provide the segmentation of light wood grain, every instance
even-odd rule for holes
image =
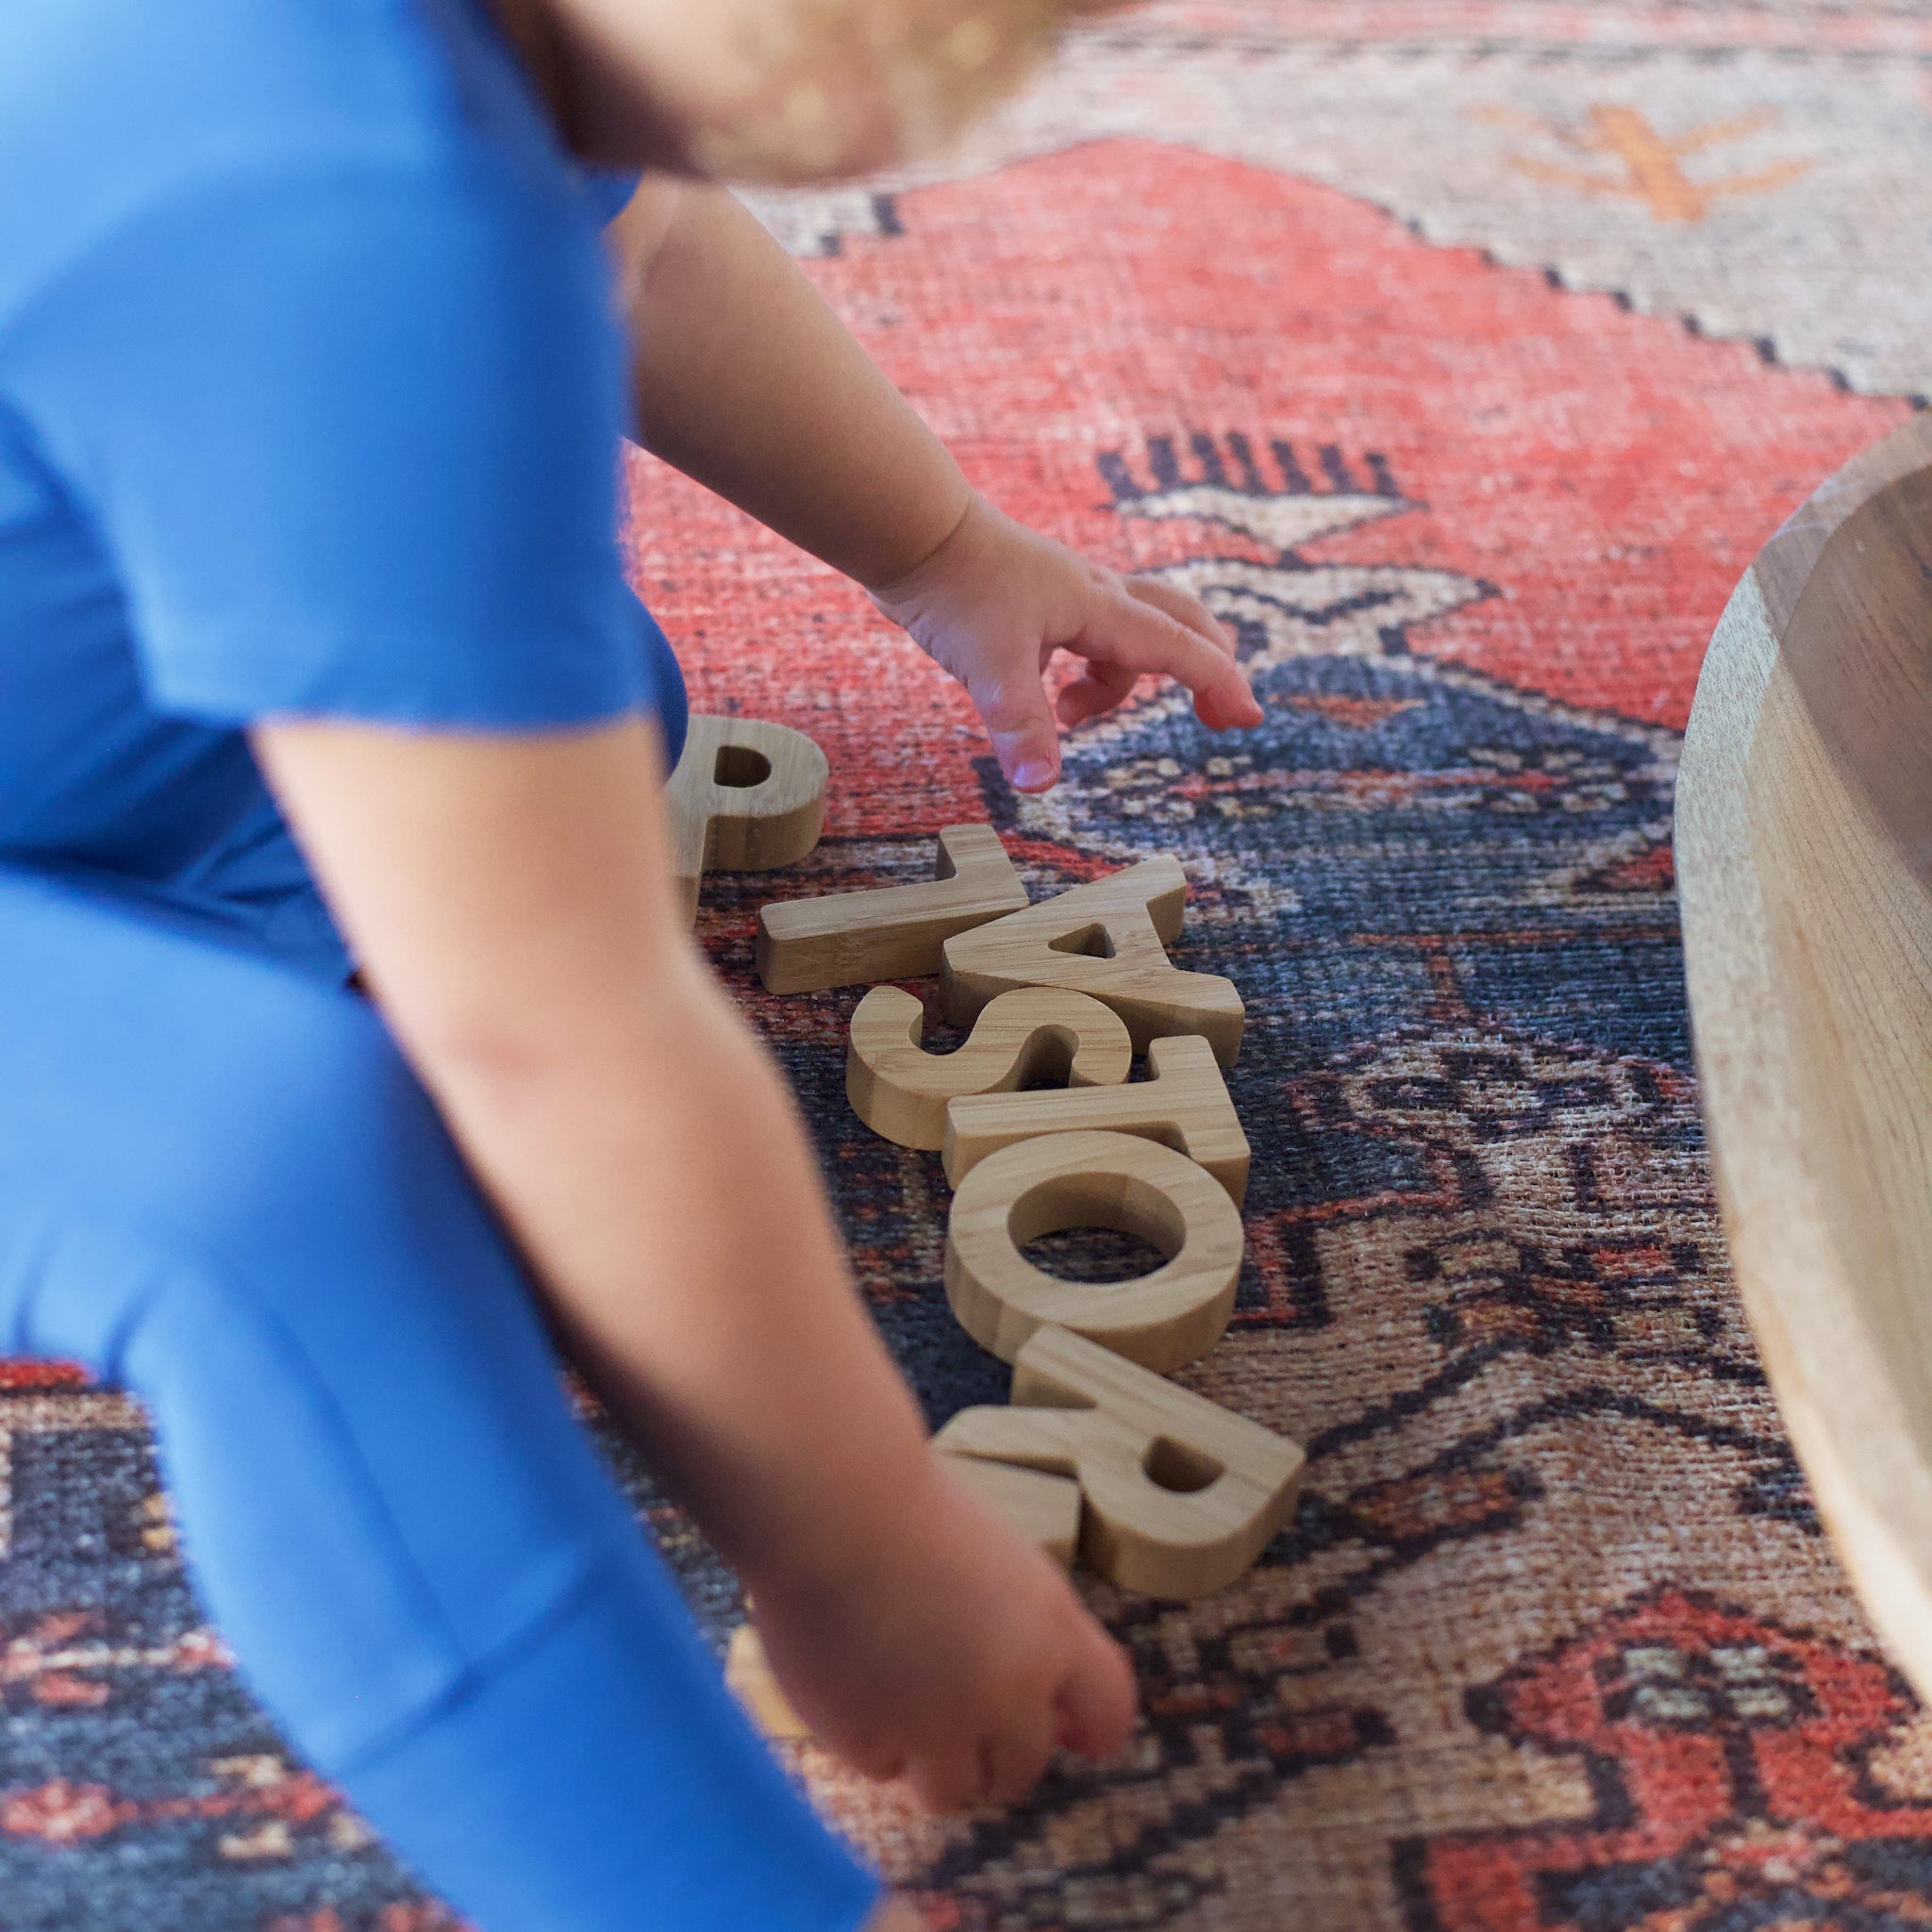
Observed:
[[[1219,975],[1180,971],[1170,962],[1165,949],[1179,934],[1186,898],[1186,876],[1174,858],[1161,856],[1093,881],[945,941],[941,978],[948,1018],[965,1026],[992,997],[1023,986],[1051,986],[1087,993],[1112,1008],[1126,1024],[1136,1050],[1144,1052],[1152,1039],[1180,1033],[1208,1038],[1221,1065],[1233,1065],[1239,1052],[1245,1008],[1232,982]]]
[[[823,750],[806,734],[770,721],[698,714],[690,717],[683,752],[667,786],[675,878],[688,917],[694,922],[702,876],[708,871],[764,871],[794,863],[814,850],[824,827],[828,768]]]
[[[974,1092],[947,1104],[941,1145],[945,1173],[956,1188],[988,1155],[1039,1134],[1098,1130],[1140,1135],[1179,1151],[1212,1174],[1238,1208],[1243,1203],[1251,1161],[1250,1147],[1210,1044],[1199,1036],[1174,1036],[1154,1041],[1148,1048],[1149,1079],[1125,1085],[1097,1085],[1065,1091]],[[982,1013],[982,1022],[1001,1005],[997,1000]]]
[[[935,1448],[948,1471],[1026,1541],[1037,1545],[1064,1568],[1072,1568],[1077,1546],[1081,1508],[1079,1485],[1070,1478],[1005,1463],[952,1456]],[[810,1732],[790,1704],[776,1679],[755,1624],[748,1621],[734,1630],[727,1648],[724,1679],[758,1729],[769,1738],[794,1740],[808,1740]]]
[[[848,1048],[846,1091],[853,1108],[873,1130],[904,1146],[937,1151],[947,1139],[947,1104],[954,1096],[1005,1092],[1037,1080],[1060,1079],[1078,1087],[1112,1085],[1125,1080],[1133,1052],[1126,1026],[1109,1008],[1081,994],[1052,989],[1024,989],[1001,995],[982,1008],[966,1041],[950,1054],[923,1051],[924,1007],[917,997],[896,987],[872,990],[853,1013]]]
[[[1879,1631],[1922,1694],[1932,1696],[1932,421],[1920,417],[1838,474],[1774,538],[1738,588],[1710,644],[1687,735],[1677,799],[1676,854],[1697,1059],[1714,1171],[1735,1270],[1774,1390],[1834,1541]]]
[[[952,1204],[944,1264],[945,1286],[954,1315],[979,1344],[1009,1362],[1041,1324],[1058,1324],[1154,1370],[1173,1369],[1199,1357],[1220,1339],[1231,1316],[1244,1252],[1241,1215],[1218,1182],[1189,1158],[1155,1141],[1118,1133],[1080,1132],[1034,1137],[991,1155],[964,1178]],[[1168,1258],[1154,1272],[1128,1281],[1072,1282],[1033,1266],[1020,1250],[1043,1235],[1074,1227],[1105,1227],[1139,1235]]]
[[[808,1740],[811,1731],[797,1715],[776,1679],[756,1624],[748,1621],[736,1627],[728,1641],[724,1680],[758,1730],[767,1738],[790,1741]]]
[[[916,977],[940,972],[942,942],[952,935],[1027,907],[1027,892],[991,825],[949,826],[940,833],[935,878],[927,883],[773,903],[760,910],[755,960],[761,982],[773,992],[803,992],[864,982]]]
[[[941,1450],[1073,1476],[1082,1494],[1080,1557],[1119,1586],[1161,1598],[1184,1601],[1224,1589],[1247,1572],[1290,1515],[1305,1460],[1298,1445],[1080,1337],[1049,1325],[1037,1330],[1018,1355],[1010,1407],[978,1407],[957,1414],[937,1438]]]

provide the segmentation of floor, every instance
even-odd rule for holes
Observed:
[[[868,1296],[935,1420],[1004,1392],[1005,1374],[952,1323],[938,1283],[947,1192],[936,1161],[872,1137],[842,1100],[843,1027],[857,993],[769,997],[750,975],[751,926],[763,899],[924,876],[940,825],[991,819],[1040,895],[1157,852],[1179,856],[1192,884],[1179,962],[1234,977],[1250,1013],[1232,1089],[1255,1148],[1247,1270],[1230,1334],[1182,1380],[1307,1445],[1300,1513],[1243,1584],[1185,1609],[1091,1591],[1140,1663],[1147,1721],[1121,1762],[1059,1768],[1025,1811],[940,1826],[802,1748],[790,1758],[829,1815],[924,1902],[933,1931],[1716,1932],[1772,1924],[1891,1928],[1932,1922],[1932,1724],[1879,1655],[1812,1514],[1729,1281],[1700,1141],[1669,850],[1673,771],[1704,641],[1750,556],[1815,482],[1932,392],[1932,8],[1874,0],[1162,0],[1081,30],[1053,75],[942,168],[761,208],[996,502],[1110,562],[1191,585],[1238,628],[1269,719],[1241,740],[1213,741],[1160,689],[1070,741],[1064,787],[1022,802],[1001,785],[964,700],[848,588],[641,457],[631,459],[633,572],[686,659],[699,706],[785,719],[826,746],[834,785],[826,841],[793,874],[712,882],[699,934],[802,1093]],[[117,1398],[0,1368],[8,1542],[0,1576],[0,1925],[8,1932],[436,1932],[449,1924],[247,1703],[187,1593],[138,1416]],[[719,1643],[741,1613],[734,1585],[640,1471],[620,1459]]]

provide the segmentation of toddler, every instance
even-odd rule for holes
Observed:
[[[1130,1673],[1061,1575],[934,1465],[915,1406],[854,1296],[802,1127],[777,1071],[714,983],[675,914],[659,788],[683,737],[684,688],[665,641],[625,585],[615,540],[618,439],[625,432],[858,582],[971,693],[1010,782],[1036,791],[1058,779],[1058,730],[1120,703],[1143,674],[1184,679],[1211,728],[1259,718],[1227,636],[1191,596],[1089,564],[991,508],[714,174],[811,179],[916,149],[1014,77],[1052,25],[1041,0],[8,0],[0,42],[0,1350],[75,1358],[146,1401],[197,1586],[252,1686],[298,1748],[483,1932],[841,1932],[914,1923],[813,1821],[732,1706],[658,1560],[566,1407],[554,1335],[751,1591],[775,1674],[814,1732],[853,1765],[949,1807],[1020,1798],[1056,1744],[1105,1755],[1132,1723]],[[1085,661],[1053,706],[1041,675],[1056,650]]]

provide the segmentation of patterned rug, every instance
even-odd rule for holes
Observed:
[[[1735,1932],[1800,1925],[1871,1932],[1932,1924],[1932,1724],[1879,1654],[1812,1515],[1729,1282],[1698,1134],[1669,847],[1672,773],[1702,648],[1730,586],[1786,511],[1932,390],[1932,12],[1913,0],[1169,0],[1083,30],[1052,77],[941,170],[764,209],[995,500],[1105,559],[1189,583],[1238,627],[1269,718],[1248,736],[1213,741],[1161,690],[1073,740],[1061,791],[1023,802],[1003,788],[964,700],[835,579],[641,458],[635,463],[635,575],[686,657],[701,705],[786,719],[817,736],[833,763],[829,836],[795,874],[713,882],[700,934],[802,1092],[867,1294],[934,1418],[1003,1394],[1005,1375],[951,1321],[939,1283],[946,1193],[937,1161],[874,1138],[842,1100],[842,1033],[856,992],[771,999],[749,974],[754,912],[764,898],[923,876],[941,824],[991,817],[1040,894],[1158,851],[1179,856],[1193,886],[1179,963],[1233,976],[1251,1014],[1232,1089],[1257,1152],[1236,1325],[1185,1381],[1308,1446],[1300,1514],[1246,1582],[1184,1609],[1092,1591],[1140,1664],[1147,1721],[1120,1762],[1061,1765],[1024,1811],[940,1825],[803,1748],[791,1759],[829,1815],[924,1901],[934,1931]],[[254,1710],[185,1589],[139,1417],[118,1399],[17,1368],[0,1391],[8,1543],[0,1580],[0,1929],[24,1932],[430,1932],[452,1924]],[[732,1580],[612,1445],[720,1645],[741,1613]]]

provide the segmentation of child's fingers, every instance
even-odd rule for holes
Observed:
[[[1124,591],[1105,597],[1104,606],[1091,616],[1083,636],[1070,647],[1091,658],[1130,668],[1138,674],[1160,674],[1174,676],[1194,692],[1196,715],[1212,729],[1257,724],[1263,716],[1242,671],[1224,649],[1193,628]]]
[[[983,1741],[980,1752],[982,1781],[978,1802],[1005,1807],[1019,1803],[1033,1790],[1044,1771],[1055,1742],[1055,1715],[1044,1701],[1037,1701],[1022,1716]]]
[[[1058,1742],[1064,1747],[1089,1757],[1106,1757],[1122,1749],[1131,1733],[1139,1706],[1138,1688],[1125,1652],[1089,1619],[1083,1636],[1081,1653],[1060,1687],[1056,1702]]]
[[[1038,672],[1023,669],[1010,678],[984,675],[966,679],[967,689],[988,728],[1002,771],[1016,789],[1024,792],[1044,791],[1058,782],[1060,769],[1058,729]]]
[[[1157,608],[1198,633],[1232,659],[1238,643],[1231,629],[1215,618],[1198,597],[1177,586],[1154,578],[1129,577],[1122,580],[1128,594]]]
[[[1138,674],[1125,666],[1094,664],[1061,689],[1056,703],[1056,712],[1062,726],[1070,728],[1120,705],[1130,694],[1138,681]]]
[[[1236,649],[1236,639],[1192,593],[1156,579],[1128,577],[1118,580],[1127,595],[1186,626],[1232,661]],[[1090,664],[1087,672],[1062,688],[1055,708],[1061,725],[1070,728],[1117,707],[1130,694],[1141,674],[1124,664]]]
[[[855,1772],[871,1782],[886,1784],[897,1782],[907,1772],[907,1759],[904,1751],[895,1746],[881,1744],[855,1750],[840,1747],[837,1753]]]
[[[877,1725],[858,1727],[835,1724],[823,1726],[808,1720],[808,1727],[816,1740],[836,1755],[849,1769],[872,1782],[893,1783],[906,1774],[907,1755],[902,1743]]]
[[[907,1771],[907,1782],[927,1811],[942,1816],[971,1810],[983,1803],[989,1770],[979,1738],[969,1734],[949,1742],[944,1751],[919,1755]]]

